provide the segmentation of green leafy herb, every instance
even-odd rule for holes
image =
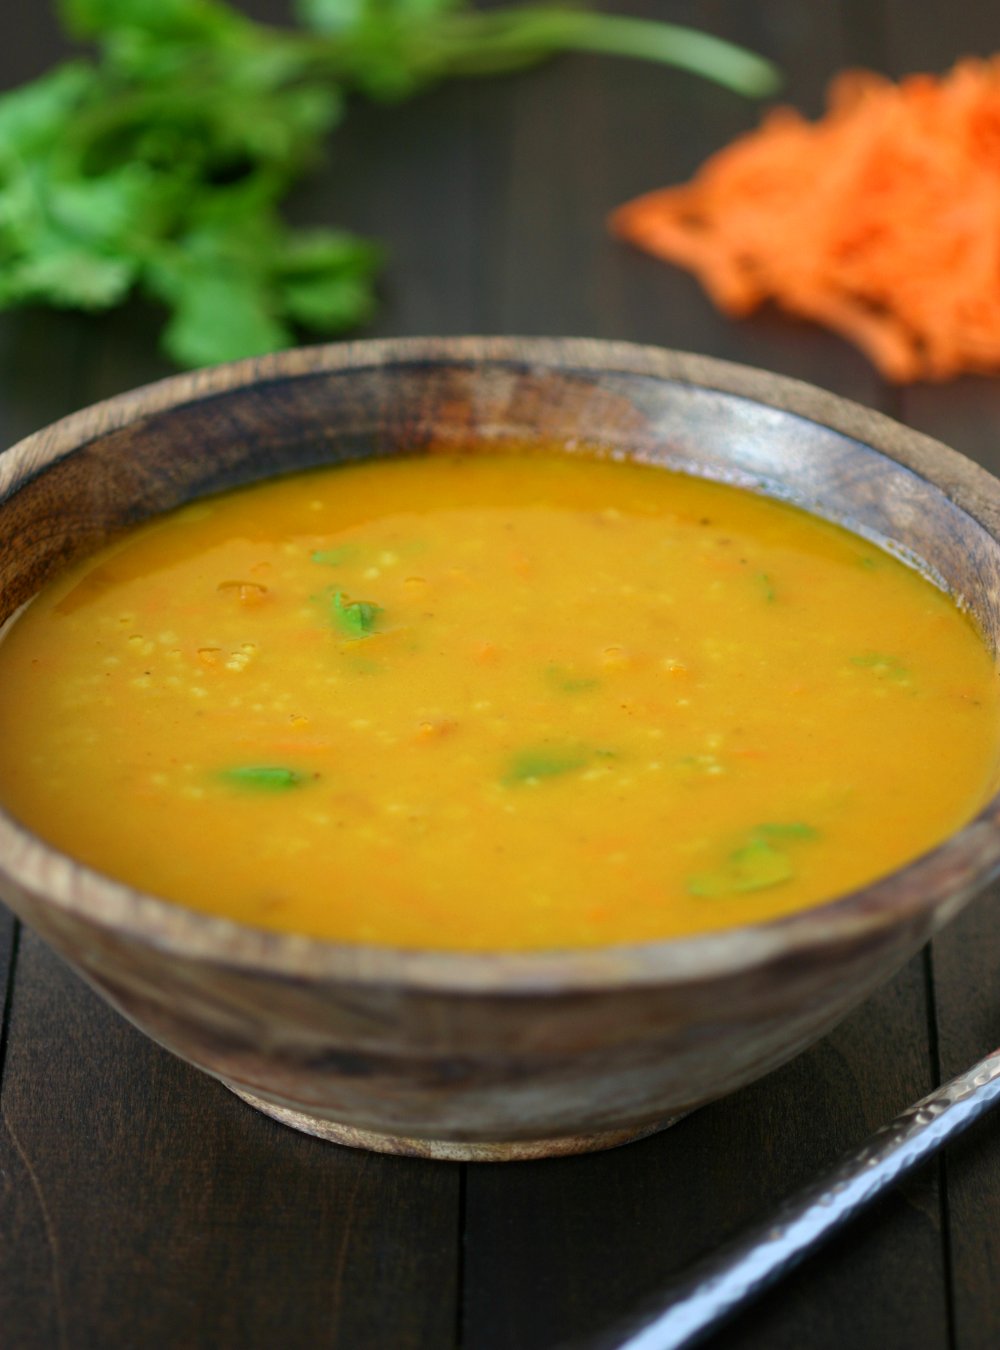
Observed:
[[[850,658],[851,664],[858,667],[868,669],[879,679],[888,679],[896,683],[907,684],[911,683],[911,671],[906,664],[890,654],[869,652]]]
[[[220,776],[223,781],[234,786],[257,791],[278,792],[298,787],[306,781],[304,775],[288,768],[275,766],[237,766],[223,770]]]
[[[750,96],[766,95],[776,87],[775,68],[752,54],[707,35],[672,25],[579,10],[515,7],[476,11],[464,0],[298,0],[298,28],[279,28],[253,21],[224,0],[60,0],[60,14],[71,36],[94,44],[94,57],[67,62],[26,86],[0,96],[0,308],[37,303],[99,311],[120,304],[133,290],[165,306],[168,316],[161,341],[169,355],[186,366],[269,352],[290,343],[301,329],[332,335],[362,324],[375,309],[374,280],[382,255],[376,245],[338,229],[292,230],[278,209],[294,182],[316,159],[355,90],[382,101],[401,99],[442,78],[513,71],[559,51],[584,50],[640,57],[683,67]]]
[[[762,840],[766,842],[804,840],[815,840],[819,838],[819,833],[814,827],[802,822],[790,822],[788,823],[765,823],[756,827],[751,836],[752,840]]]
[[[571,669],[553,664],[546,666],[546,676],[549,683],[554,689],[564,693],[576,693],[585,692],[598,687],[599,681],[595,678],[576,675]]]
[[[756,577],[757,585],[766,603],[773,603],[776,598],[776,592],[772,580],[768,574],[764,573],[758,573]]]
[[[585,749],[576,747],[528,749],[520,752],[511,759],[501,781],[506,786],[512,786],[560,776],[582,769],[587,765],[591,755]]]
[[[311,561],[319,565],[335,567],[343,564],[348,561],[353,551],[348,546],[326,550],[316,550],[311,555]]]
[[[716,871],[689,877],[687,884],[689,894],[701,897],[717,897],[766,889],[782,884],[794,877],[794,866],[788,845],[818,839],[818,832],[812,827],[800,822],[760,824],[735,848],[727,855],[724,865]]]
[[[335,621],[338,627],[351,638],[358,639],[369,636],[374,632],[377,616],[382,612],[382,608],[376,604],[366,601],[347,601],[342,592],[336,591],[332,598],[332,608]]]

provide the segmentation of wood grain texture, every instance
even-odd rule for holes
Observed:
[[[0,1085],[2,1083],[9,1029],[8,1022],[17,951],[20,933],[20,925],[11,912],[0,904]]]
[[[611,239],[603,225],[609,211],[633,196],[666,185],[686,181],[707,157],[759,123],[763,108],[693,79],[627,63],[595,62],[579,99],[599,103],[602,156],[561,186],[560,195],[573,203],[563,222],[574,238],[583,235],[590,247],[575,269],[560,267],[556,248],[517,291],[521,313],[508,311],[507,331],[518,331],[537,294],[560,297],[587,288],[594,333],[706,353],[789,374],[881,408],[881,382],[862,356],[846,343],[818,327],[768,309],[738,322],[721,315],[692,276]],[[821,110],[824,85],[840,66],[859,59],[851,44],[842,5],[804,6],[796,0],[768,0],[750,5],[731,2],[707,3],[669,5],[669,18],[690,22],[759,50],[776,61],[787,80],[778,97],[814,116]],[[518,163],[511,179],[527,203],[543,197],[544,164],[539,163],[533,180],[527,177],[531,165]],[[558,106],[558,70],[540,70],[535,80],[552,82],[547,107]],[[667,15],[663,0],[647,0],[637,9],[653,18]],[[526,235],[522,252],[531,258],[532,240]],[[563,324],[544,331],[572,331]]]
[[[408,1159],[385,1159],[321,1143],[276,1125],[153,1044],[106,1007],[32,934],[22,950],[2,1102],[0,1145],[0,1323],[8,1350],[158,1346],[268,1348],[344,1347],[442,1350],[452,1344],[455,1299],[458,1179],[455,1169]]]
[[[564,1162],[470,1170],[467,1185],[468,1245],[465,1309],[469,1343],[491,1350],[538,1350],[559,1344],[586,1344],[589,1333],[610,1324],[684,1266],[754,1219],[931,1086],[924,1034],[926,1011],[923,967],[919,958],[823,1042],[769,1078],[696,1113],[661,1135],[617,1152]],[[887,1344],[930,1348],[945,1345],[947,1315],[934,1178],[924,1174],[712,1343],[721,1350],[838,1349],[848,1345],[879,1350]],[[849,1303],[841,1296],[845,1286],[855,1291]]]
[[[948,1271],[955,1345],[964,1350],[990,1350],[1000,1342],[1000,1146],[995,1122],[986,1121],[948,1151],[943,1167],[946,1201]],[[948,1078],[1000,1042],[1000,894],[994,887],[953,927],[932,943],[939,1077]],[[887,65],[894,76],[917,70],[944,71],[963,56],[992,56],[1000,45],[996,12],[991,5],[963,6],[958,14],[940,0],[912,6],[901,0],[887,0]],[[899,406],[906,422],[948,441],[996,474],[1000,472],[1000,383],[995,378],[968,377],[942,385],[918,385],[903,390]]]
[[[943,1165],[947,1193],[947,1249],[956,1344],[970,1350],[989,1350],[1000,1342],[1000,1301],[995,1293],[1000,1282],[1000,1144],[995,1120],[986,1120],[948,1151]],[[1000,894],[996,886],[979,899],[965,916],[933,943],[933,966],[941,1078],[953,1075],[1000,1042],[1000,943],[997,936]]]

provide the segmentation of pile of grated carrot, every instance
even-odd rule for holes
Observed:
[[[695,273],[715,303],[729,315],[745,315],[769,299],[794,313],[829,326],[861,347],[885,376],[894,381],[941,380],[965,371],[1000,372],[1000,56],[987,60],[964,60],[944,76],[914,75],[897,84],[867,71],[847,72],[831,83],[825,116],[813,124],[788,107],[773,110],[758,128],[710,158],[690,183],[645,195],[622,206],[611,218],[611,229],[620,237]]]

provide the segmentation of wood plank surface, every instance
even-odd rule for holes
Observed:
[[[961,1350],[990,1350],[1000,1344],[1000,1137],[995,1121],[987,1120],[947,1152],[944,1164],[947,1227],[946,1244],[954,1342]],[[952,1077],[1000,1043],[1000,888],[994,886],[932,943],[939,1076]],[[912,7],[903,0],[887,0],[887,61],[893,75],[923,69],[942,72],[965,55],[988,56],[1000,50],[1000,20],[994,5],[962,6],[960,12],[938,0]],[[912,386],[901,393],[902,420],[934,436],[1000,474],[1000,380],[969,377],[943,385]]]
[[[458,1169],[339,1148],[286,1129],[251,1110],[224,1088],[155,1045],[107,1007],[30,932],[20,953],[0,1106],[0,1342],[6,1350],[106,1350],[110,1347],[239,1347],[244,1350],[344,1347],[437,1350],[453,1345],[457,1270]]]
[[[586,330],[568,328],[576,314],[559,310],[534,331],[579,331],[705,353],[805,379],[872,406],[884,406],[887,393],[869,364],[848,344],[816,327],[766,309],[738,323],[718,313],[693,277],[612,240],[603,226],[608,212],[634,195],[687,180],[707,157],[760,122],[761,106],[689,77],[636,64],[593,61],[577,102],[599,97],[606,152],[600,162],[582,164],[574,175],[561,162],[559,196],[571,204],[564,212],[568,228],[587,241],[587,252],[578,254],[575,267],[559,267],[556,251],[536,262],[537,244],[526,229],[516,252],[527,261],[524,281],[507,285],[503,325],[516,332],[543,306],[567,305],[566,297],[586,286],[591,291]],[[859,60],[845,33],[842,5],[803,6],[796,0],[771,0],[750,6],[733,0],[729,3],[670,5],[670,15],[750,46],[775,60],[787,77],[780,97],[813,114],[820,110],[825,83],[842,65]],[[517,164],[511,178],[519,195],[532,202],[543,196],[547,163],[558,157],[554,147],[547,159],[538,156],[533,179],[530,161]],[[537,97],[538,109],[557,106],[565,76],[554,66],[535,73],[534,83],[552,82],[547,98]],[[646,0],[644,5],[629,4],[629,11],[663,17],[663,0]],[[565,136],[585,115],[580,106],[565,115]],[[522,208],[515,203],[507,209],[514,229]]]
[[[946,1152],[943,1171],[946,1185],[947,1255],[955,1344],[961,1350],[991,1350],[1000,1344],[1000,1168],[1000,1139],[995,1118],[985,1120]],[[1000,985],[1000,888],[994,886],[932,943],[940,1076],[948,1079],[1000,1044],[1000,1004],[996,995]]]
[[[564,1162],[473,1169],[468,1176],[465,1343],[488,1350],[537,1350],[581,1339],[596,1328],[613,1323],[681,1268],[744,1226],[928,1088],[923,968],[919,958],[821,1044],[758,1084],[700,1111],[664,1133],[619,1151]],[[948,1343],[934,1173],[888,1201],[835,1246],[711,1343],[717,1347],[792,1348],[943,1347]]]
[[[0,1347],[5,1350],[332,1346],[352,1350],[551,1350],[611,1323],[686,1263],[737,1230],[931,1086],[1000,1041],[1000,893],[994,890],[822,1043],[777,1073],[648,1140],[611,1153],[545,1163],[461,1168],[350,1152],[281,1129],[151,1043],[106,1007],[31,934],[23,935],[10,1001],[3,995],[14,952],[14,923],[0,916],[0,1046]],[[768,312],[737,324],[718,315],[691,277],[617,245],[604,230],[606,212],[633,194],[687,177],[708,154],[757,121],[757,107],[681,74],[581,56],[563,59],[516,78],[441,87],[401,109],[356,106],[322,169],[295,194],[295,216],[378,235],[389,249],[381,312],[370,334],[523,332],[622,338],[700,351],[791,374],[892,412],[1000,470],[1000,381],[966,380],[943,388],[887,389],[853,347],[811,326]],[[991,1350],[1000,1340],[1000,1149],[988,1124],[950,1151],[944,1170],[931,1166],[710,1344],[718,1350],[883,1350]],[[788,72],[787,99],[815,115],[826,79],[842,66],[861,62],[898,73],[994,44],[1000,28],[989,7],[945,7],[940,0],[844,0],[819,7],[794,0],[640,0],[617,8],[701,26],[772,54]],[[137,304],[104,321],[29,311],[0,321],[0,434],[6,444],[73,408],[168,372],[155,349],[156,313]],[[0,88],[42,70],[60,49],[48,3],[18,7],[17,42],[0,43]],[[252,12],[272,19],[288,12],[283,0],[253,0]]]

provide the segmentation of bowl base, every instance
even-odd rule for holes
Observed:
[[[667,1127],[680,1117],[672,1117],[638,1128],[606,1130],[585,1134],[538,1139],[489,1142],[408,1137],[361,1129],[274,1103],[232,1083],[222,1080],[226,1086],[246,1103],[275,1120],[296,1130],[345,1146],[383,1153],[462,1162],[499,1162],[533,1160],[605,1150],[639,1140]]]

